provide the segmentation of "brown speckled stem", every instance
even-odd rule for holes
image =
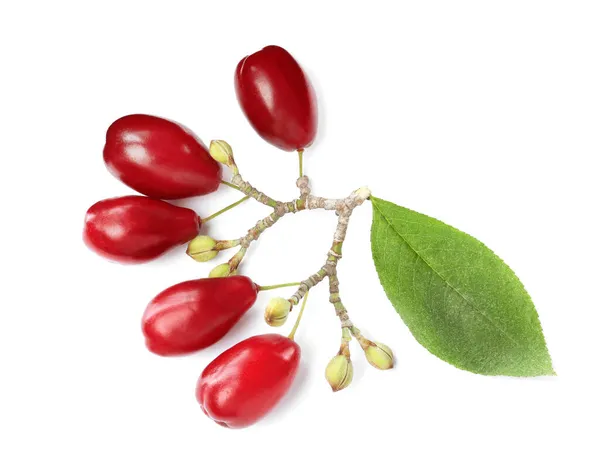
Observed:
[[[332,304],[341,323],[345,346],[350,339],[350,333],[354,327],[340,298],[339,289],[339,281],[337,275],[337,265],[342,256],[342,246],[345,239],[348,225],[352,211],[370,197],[370,191],[366,188],[357,189],[345,198],[340,199],[312,196],[308,177],[304,175],[297,179],[296,184],[300,192],[300,197],[288,202],[281,202],[260,191],[243,179],[239,173],[235,172],[231,181],[244,194],[273,209],[272,213],[259,221],[242,237],[238,241],[241,248],[237,255],[240,261],[249,246],[267,229],[288,213],[294,213],[304,210],[311,210],[320,209],[334,211],[338,217],[338,221],[331,246],[327,254],[326,261],[318,271],[301,282],[297,290],[289,299],[292,305],[297,305],[305,297],[309,290],[325,279],[329,278],[329,300]]]
[[[273,208],[273,213],[258,221],[253,227],[248,230],[247,234],[239,239],[239,245],[247,249],[251,243],[260,237],[263,232],[274,224],[287,213],[296,213],[303,210],[311,210],[320,209],[336,211],[338,215],[338,225],[334,238],[334,242],[343,243],[349,218],[354,208],[362,204],[370,195],[370,191],[365,187],[352,192],[348,197],[341,199],[322,198],[311,195],[308,176],[299,177],[296,184],[300,191],[300,198],[287,202],[280,202],[260,191],[243,179],[239,173],[233,176],[231,182],[238,187],[241,192],[263,204]],[[299,301],[304,295],[298,297]]]

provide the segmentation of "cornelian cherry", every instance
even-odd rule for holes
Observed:
[[[127,185],[137,191],[150,197],[160,199],[177,199],[208,194],[218,189],[221,179],[221,166],[212,159],[203,143],[183,126],[169,120],[149,115],[136,114],[122,117],[114,122],[107,131],[104,152],[104,160],[110,172]]]
[[[218,424],[230,428],[241,428],[251,425],[265,416],[281,399],[289,389],[296,375],[299,366],[301,351],[297,343],[287,337],[277,334],[266,334],[248,338],[225,351],[211,362],[204,370],[197,384],[196,397],[204,413]]]
[[[154,259],[170,249],[189,241],[197,235],[202,221],[193,210],[175,206],[163,201],[141,196],[125,196],[98,201],[88,209],[85,217],[83,238],[87,246],[103,257],[123,263],[141,263]]]
[[[186,281],[170,287],[158,294],[149,304],[143,316],[142,327],[148,349],[154,353],[165,356],[189,353],[208,347],[223,337],[253,305],[257,297],[258,287],[246,276],[232,276],[221,278],[208,278]]]
[[[261,50],[244,58],[239,62],[235,74],[235,86],[237,97],[242,109],[250,123],[261,137],[276,147],[288,151],[303,149],[311,145],[315,138],[317,127],[317,105],[313,89],[307,77],[298,63],[286,50],[278,46],[267,46]]]

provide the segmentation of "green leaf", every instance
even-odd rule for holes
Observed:
[[[485,375],[531,376],[555,374],[552,365],[536,310],[522,284],[511,269],[487,247],[474,238],[437,220],[375,197],[370,197],[374,208],[371,235],[372,254],[380,281],[388,297],[416,339],[432,353],[458,368]]]

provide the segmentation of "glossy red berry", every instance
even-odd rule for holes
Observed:
[[[175,206],[163,201],[141,196],[124,196],[100,201],[91,206],[86,213],[83,237],[86,245],[102,256],[123,263],[141,263],[154,259],[173,247],[180,245],[194,238],[198,233],[201,221],[193,210]]]
[[[246,276],[232,276],[221,278],[206,278],[179,283],[158,294],[149,304],[143,316],[142,327],[148,349],[157,354],[165,356],[189,353],[208,347],[223,337],[238,321],[242,316],[256,302],[258,287]]]
[[[221,179],[221,166],[211,158],[206,147],[189,131],[177,123],[154,116],[138,114],[125,116],[112,123],[107,132],[104,153],[104,160],[110,172],[127,185],[137,191],[150,197],[160,199],[177,199],[208,194],[218,189]]]
[[[307,77],[298,63],[285,49],[277,46],[267,46],[261,50],[242,59],[237,67],[235,75],[235,87],[238,100],[250,123],[261,137],[276,147],[288,151],[303,149],[311,145],[315,138],[317,127],[317,105],[313,89]]]
[[[196,397],[204,413],[220,425],[230,428],[240,428],[248,426],[260,420],[276,405],[289,389],[297,373],[301,354],[300,347],[292,340],[279,334],[267,334],[248,338],[227,350],[212,361],[204,370],[197,384]]]

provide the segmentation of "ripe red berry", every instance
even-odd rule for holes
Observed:
[[[189,353],[208,347],[223,337],[238,321],[241,317],[256,302],[258,287],[246,276],[232,276],[221,278],[206,278],[183,282],[170,287],[158,294],[149,304],[143,316],[142,327],[148,349],[154,353],[165,356]]]
[[[163,201],[141,196],[125,196],[98,201],[87,210],[85,218],[83,238],[88,247],[104,257],[123,263],[141,263],[154,259],[173,247],[180,245],[194,238],[198,233],[202,221],[193,210],[175,206]]]
[[[235,75],[235,85],[237,97],[243,111],[251,124],[261,137],[273,145],[287,151],[303,149],[311,145],[315,138],[317,126],[317,106],[313,89],[307,77],[298,63],[285,49],[277,46],[268,46],[257,52],[242,59],[237,67]]]
[[[196,397],[204,413],[220,425],[230,428],[240,428],[248,426],[260,420],[276,405],[289,389],[297,373],[301,354],[300,347],[292,340],[279,334],[267,334],[248,338],[225,351],[211,362],[204,370],[197,384]]]
[[[158,117],[138,114],[125,116],[115,121],[109,128],[106,135],[106,143],[104,149],[104,160],[110,172],[127,185],[137,191],[150,197],[160,199],[177,199],[208,194],[218,189],[221,179],[221,166],[211,158],[206,147],[189,131],[177,123]]]

